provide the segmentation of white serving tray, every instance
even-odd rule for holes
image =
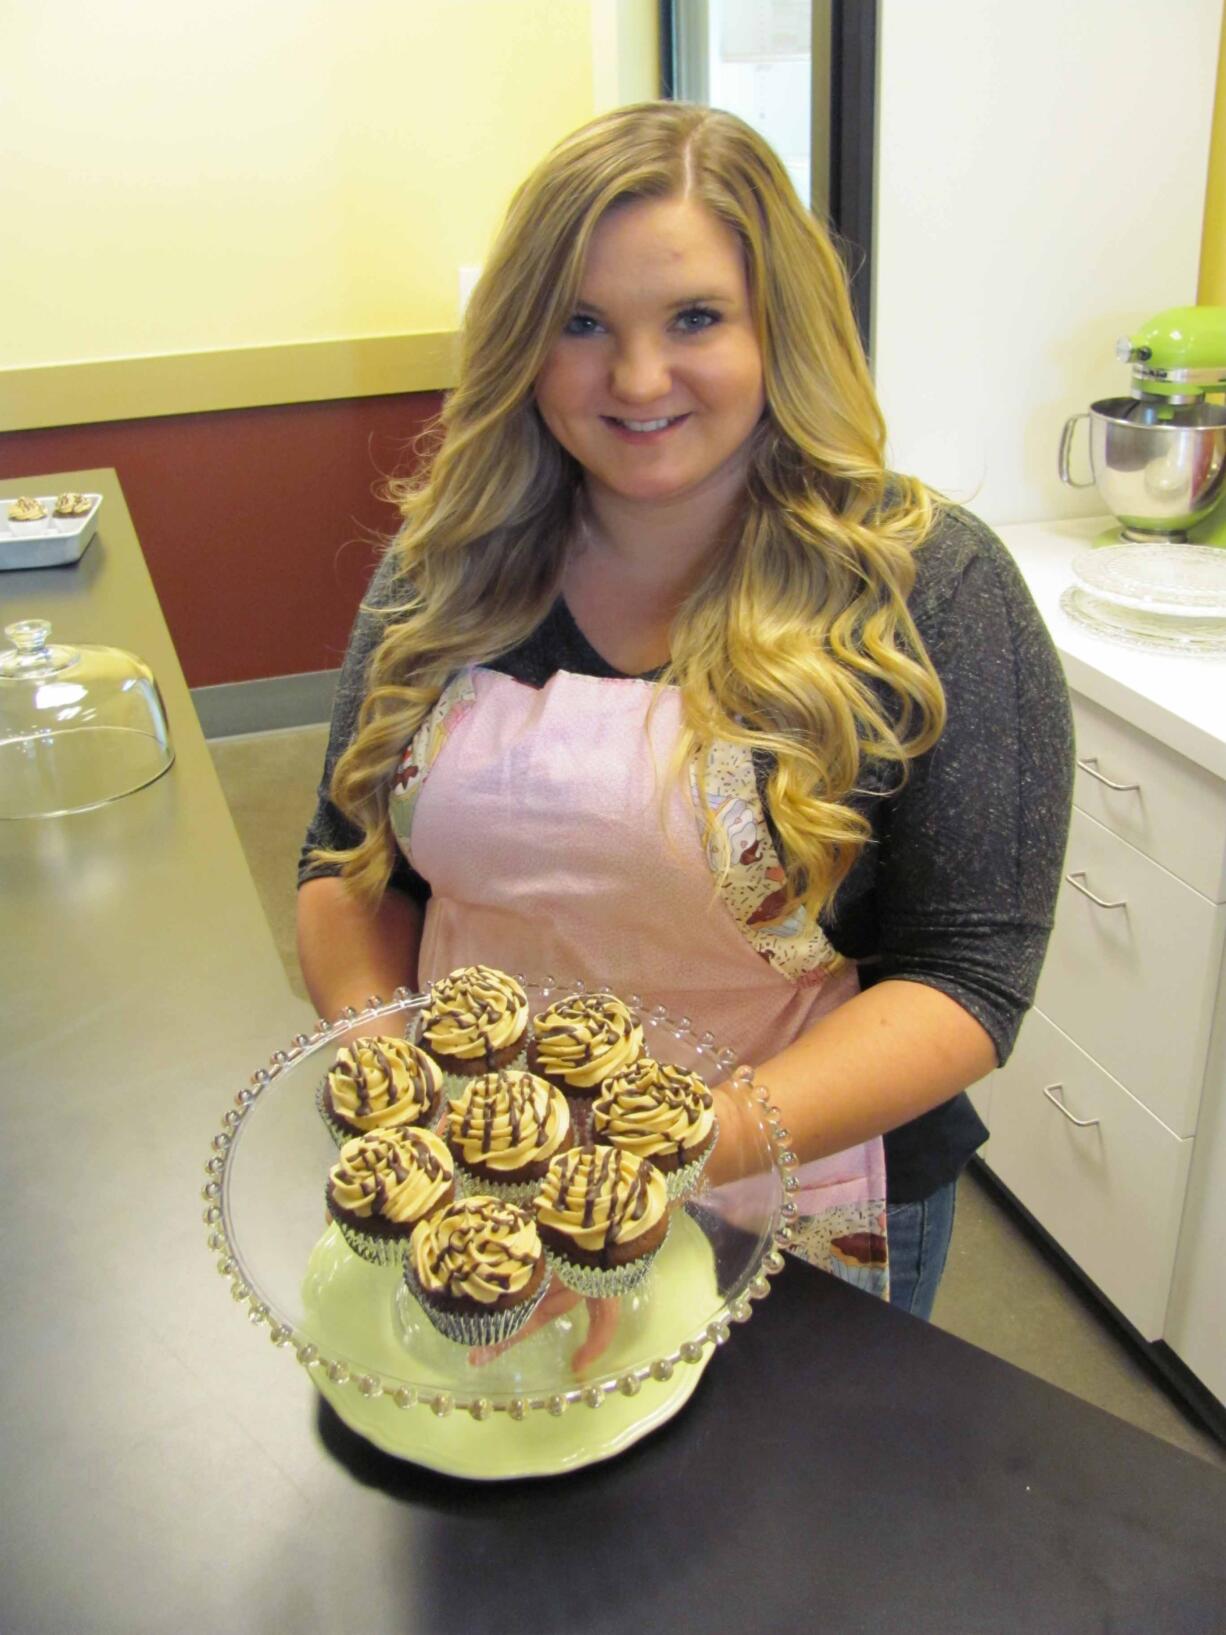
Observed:
[[[36,568],[72,563],[79,559],[94,536],[101,499],[100,494],[83,494],[91,503],[90,511],[79,516],[57,517],[53,515],[58,495],[41,495],[35,496],[47,512],[46,517],[33,522],[22,523],[10,520],[9,512],[19,496],[15,493],[0,497],[0,570]]]

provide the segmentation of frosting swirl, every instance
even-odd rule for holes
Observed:
[[[330,1202],[350,1215],[365,1220],[377,1219],[402,1225],[414,1222],[440,1206],[453,1187],[454,1169],[452,1158],[441,1138],[429,1130],[407,1128],[402,1130],[366,1133],[344,1143],[338,1161],[330,1170],[328,1192]]]
[[[530,1164],[551,1158],[561,1147],[570,1132],[570,1115],[564,1096],[540,1078],[524,1071],[504,1071],[472,1078],[448,1109],[444,1134],[451,1147],[465,1164],[478,1164],[490,1170],[516,1171]]]
[[[623,1072],[605,1081],[593,1107],[594,1135],[642,1158],[678,1154],[684,1163],[688,1154],[702,1149],[710,1139],[714,1124],[714,1097],[704,1082],[696,1075],[645,1055]]]
[[[419,1223],[412,1233],[409,1252],[413,1270],[424,1292],[466,1298],[487,1305],[525,1290],[537,1274],[543,1252],[533,1217],[517,1206],[489,1196],[476,1195],[457,1201]]]
[[[91,509],[92,501],[84,495],[76,492],[68,492],[58,496],[54,512],[54,516],[67,517],[85,515]]]
[[[534,1202],[539,1223],[567,1237],[585,1250],[599,1252],[610,1244],[631,1242],[651,1230],[665,1214],[667,1203],[666,1183],[660,1171],[651,1163],[605,1144],[575,1149],[554,1158]]]
[[[528,1006],[525,993],[516,981],[505,973],[480,965],[460,969],[431,984],[431,997],[421,1016],[420,1036],[431,1051],[465,1061],[489,1060],[493,1054],[518,1044],[527,1024]]]
[[[643,1033],[639,1017],[620,1000],[608,992],[566,996],[534,1018],[533,1066],[575,1088],[590,1089],[610,1075],[629,1067],[643,1052]]]
[[[403,1038],[372,1036],[358,1039],[340,1049],[327,1081],[333,1112],[341,1122],[363,1132],[416,1123],[427,1117],[437,1104],[442,1088],[442,1072],[425,1052]]]

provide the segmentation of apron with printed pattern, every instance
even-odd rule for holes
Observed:
[[[389,814],[399,844],[413,868],[431,883],[418,966],[422,984],[473,962],[608,989],[686,1017],[749,1065],[766,1060],[859,989],[854,965],[841,965],[824,934],[797,915],[778,921],[784,878],[764,817],[749,752],[723,743],[707,758],[705,794],[724,843],[710,845],[696,806],[698,784],[670,774],[682,716],[679,693],[644,680],[595,678],[559,671],[540,689],[490,670],[473,667],[455,676],[408,746],[393,779]],[[799,1168],[794,1253],[873,1293],[888,1294],[884,1155],[880,1138]]]

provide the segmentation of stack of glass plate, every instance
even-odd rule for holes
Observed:
[[[1061,597],[1062,610],[1078,624],[1107,639],[1127,646],[1188,655],[1226,655],[1226,548],[1178,543],[1130,543],[1093,549],[1078,556],[1073,563],[1074,582]]]

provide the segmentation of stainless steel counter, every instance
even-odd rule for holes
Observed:
[[[76,566],[0,573],[1,618],[48,617],[57,639],[127,647],[151,664],[163,692],[177,759],[153,785],[95,811],[54,819],[0,822],[0,927],[4,956],[0,1067],[0,1218],[3,1234],[4,1585],[0,1627],[95,1628],[97,1572],[121,1586],[134,1572],[147,1577],[147,1538],[173,1509],[214,1515],[213,1549],[242,1508],[253,1437],[267,1422],[267,1396],[296,1402],[299,1420],[311,1390],[270,1353],[253,1392],[231,1412],[216,1354],[246,1340],[208,1267],[199,1199],[209,1142],[237,1088],[310,1017],[289,988],[210,758],[115,475],[97,470],[24,481],[22,492],[99,491],[104,495],[97,536]],[[69,1548],[52,1584],[44,1554],[54,1529]],[[202,1457],[218,1466],[217,1491],[201,1493]],[[209,1569],[185,1558],[174,1571],[191,1576]],[[88,1567],[76,1551],[88,1539]]]
[[[629,1629],[899,1631],[1206,1631],[1221,1625],[1226,1484],[1218,1471],[812,1269],[795,1264],[710,1365],[680,1416],[620,1458],[556,1481],[481,1486],[438,1477],[375,1451],[319,1405],[305,1371],[246,1325],[208,1261],[200,1194],[210,1142],[236,1089],[307,1018],[287,987],[112,472],[27,480],[25,491],[102,490],[100,535],[76,568],[0,575],[5,617],[50,615],[60,636],[129,646],[153,665],[165,695],[179,760],[155,785],[95,814],[0,827],[5,1002],[0,1074],[0,1222],[4,1296],[0,1332],[0,1627],[5,1635],[346,1629],[609,1635]]]

